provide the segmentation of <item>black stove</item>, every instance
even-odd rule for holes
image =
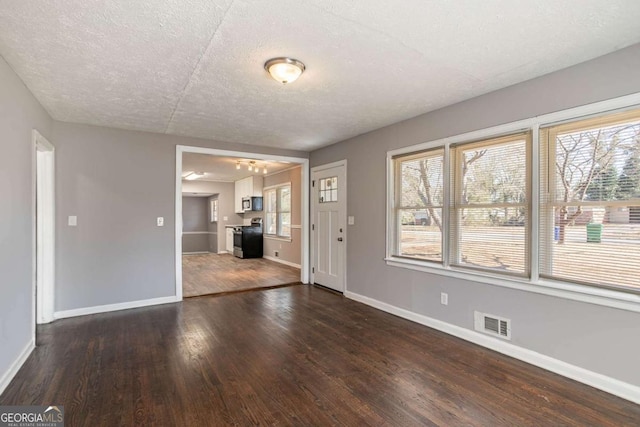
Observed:
[[[262,218],[252,218],[251,225],[241,226],[234,227],[234,256],[241,258],[263,258],[263,239]]]

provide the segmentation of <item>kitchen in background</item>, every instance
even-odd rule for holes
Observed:
[[[182,239],[183,253],[183,296],[188,297],[267,287],[300,282],[300,254],[301,166],[282,162],[224,157],[201,154],[185,153],[183,159],[182,201],[183,229]],[[271,206],[265,206],[265,194],[272,198]]]

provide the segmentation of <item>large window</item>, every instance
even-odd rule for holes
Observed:
[[[541,226],[543,240],[540,261],[542,276],[596,285],[631,287],[640,290],[640,186],[640,112],[633,111],[593,119],[583,120],[542,128],[541,133],[542,162],[541,167]]]
[[[280,237],[287,238],[291,238],[291,184],[287,184],[264,189],[265,209],[265,234]]]
[[[443,196],[443,150],[437,149],[415,155],[401,156],[395,159],[397,189],[396,193],[395,214],[398,230],[398,236],[395,254],[400,256],[411,257],[438,262],[442,262],[442,218]]]
[[[451,264],[466,267],[523,275],[528,273],[527,259],[528,255],[527,241],[529,216],[528,163],[528,134],[517,134],[509,136],[456,146],[452,149],[454,194],[451,212]]]
[[[500,127],[493,138],[490,130],[474,132],[466,141],[463,136],[421,145],[389,153],[391,191],[389,200],[388,231],[388,260],[396,265],[405,264],[411,268],[430,268],[488,275],[504,274],[514,276],[514,280],[551,286],[558,282],[569,282],[640,293],[640,148],[640,110],[636,109],[578,119],[547,125],[534,119]],[[508,132],[508,127],[522,131]]]
[[[457,145],[449,148],[450,176],[445,178],[444,167],[444,148],[398,156],[394,157],[395,183],[394,216],[397,230],[393,255],[400,257],[411,258],[448,265],[522,275],[527,274],[529,200],[528,169],[529,135],[524,133]],[[449,220],[448,232],[443,233],[443,209]],[[445,188],[451,189],[449,208],[445,209]],[[443,234],[449,238],[443,242]]]

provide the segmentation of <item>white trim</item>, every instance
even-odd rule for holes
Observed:
[[[345,291],[345,297],[397,316],[426,326],[465,340],[555,373],[615,395],[627,400],[640,404],[640,387],[616,379],[551,357],[478,332],[454,325],[432,318],[356,293]]]
[[[278,241],[290,243],[292,242],[292,238],[288,237],[284,237],[275,235],[268,234],[264,234],[263,237],[263,239]]]
[[[301,168],[302,177],[301,212],[302,231],[301,254],[301,283],[309,283],[310,268],[309,241],[309,158],[304,158],[270,155],[259,153],[254,153],[190,146],[176,145],[175,209],[175,269],[176,273],[175,286],[175,297],[177,302],[182,300],[182,215],[182,153],[185,152],[230,157],[239,157],[260,160],[288,161],[295,164]]]
[[[344,214],[342,220],[346,231],[343,243],[344,248],[343,255],[343,292],[347,292],[347,267],[348,231],[349,228],[347,219],[348,217],[348,182],[347,159],[343,159],[330,163],[316,166],[310,169],[309,179],[306,183],[306,187],[309,191],[307,195],[311,195],[310,179],[313,174],[324,170],[339,167],[344,167],[344,178],[345,180],[342,191],[344,203]],[[303,236],[303,244],[306,240],[309,256],[308,271],[311,272],[311,260],[312,250],[314,246],[313,237],[314,233],[307,227],[306,232]],[[305,208],[307,213],[306,217],[311,222],[313,213],[311,209],[312,205],[309,198],[307,205]],[[314,284],[314,278],[312,273],[309,278],[309,282]]]
[[[490,273],[471,270],[462,270],[451,267],[443,267],[436,264],[429,265],[425,262],[417,260],[391,257],[384,260],[389,266],[436,274],[480,283],[536,293],[578,301],[636,312],[640,312],[640,295],[616,291],[608,289],[553,281],[553,282],[540,279],[536,282],[531,282],[530,279],[504,275],[491,275]]]
[[[55,147],[34,128],[32,132],[33,154],[33,179],[32,183],[33,197],[33,285],[33,338],[35,342],[35,324],[49,323],[54,320],[55,276]]]
[[[277,175],[282,173],[290,171],[297,168],[301,166],[300,164],[297,164],[295,165],[279,171],[266,174],[263,175],[264,178]]]
[[[208,254],[213,252],[205,251],[195,251],[191,252],[183,252],[182,255],[191,255]]]
[[[271,185],[266,187],[263,187],[262,192],[263,190],[263,196],[265,191],[276,189],[280,187],[284,187],[289,186],[290,188],[292,184],[291,181],[287,181],[289,182],[278,183],[280,184]]]
[[[272,261],[286,265],[300,269],[301,265],[275,257],[264,255],[263,258]]]
[[[220,255],[224,254],[226,254],[230,253],[226,250],[221,250],[223,251],[219,251],[216,253]]]
[[[176,276],[175,283],[175,297],[177,301],[182,301],[183,297],[182,280],[182,232],[183,228],[182,211],[182,155],[183,151],[181,146],[177,145],[176,150],[175,205],[175,272]]]
[[[542,115],[518,121],[465,133],[417,144],[388,151],[388,157],[439,147],[448,144],[454,144],[464,142],[471,142],[482,139],[499,136],[515,132],[521,130],[527,130],[538,124],[541,127],[572,119],[578,119],[582,117],[597,114],[602,114],[614,110],[640,105],[640,92],[634,94],[563,110]]]
[[[8,370],[4,373],[0,379],[0,396],[2,394],[26,361],[32,352],[35,348],[35,342],[32,338],[27,344],[10,366]]]
[[[134,301],[89,307],[60,311],[54,313],[55,318],[60,319],[109,312],[143,307],[157,305],[172,303],[180,301],[174,296],[169,296],[167,297],[162,297],[150,299]]]
[[[386,260],[388,265],[450,276],[482,283],[507,287],[631,311],[640,312],[640,295],[610,289],[565,282],[558,280],[545,280],[539,278],[539,253],[538,243],[540,223],[539,214],[540,192],[539,186],[540,174],[539,131],[540,127],[594,115],[602,115],[615,110],[640,106],[640,92],[634,94],[538,116],[514,122],[396,149],[387,152],[386,237]],[[530,242],[531,278],[520,278],[493,275],[489,272],[462,271],[450,267],[447,257],[450,251],[443,251],[443,264],[439,265],[417,260],[393,257],[393,246],[395,242],[394,221],[392,215],[394,208],[394,184],[393,157],[401,155],[434,148],[444,148],[446,157],[451,144],[481,140],[528,130],[533,132],[531,188],[531,201],[532,205]],[[443,231],[450,228],[445,228],[444,223],[448,221],[449,210],[443,209]],[[448,239],[443,239],[443,245],[446,250]],[[446,199],[444,206],[448,206],[450,202]],[[450,163],[446,161],[445,168]]]
[[[190,232],[182,232],[183,235],[190,235],[207,234],[218,234],[217,232],[203,231],[194,231]]]

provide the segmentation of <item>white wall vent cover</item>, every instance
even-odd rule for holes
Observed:
[[[490,314],[483,313],[475,311],[474,314],[474,329],[477,331],[493,335],[504,339],[511,340],[511,320]]]

